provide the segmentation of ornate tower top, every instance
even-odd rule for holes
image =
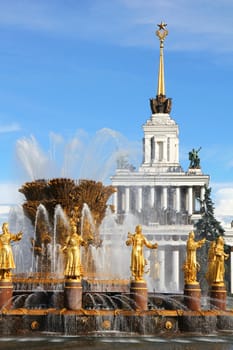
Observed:
[[[165,90],[164,71],[164,60],[163,55],[164,41],[166,37],[168,34],[168,30],[167,30],[164,28],[168,25],[163,22],[160,23],[162,24],[158,24],[159,29],[156,31],[156,35],[157,35],[160,41],[160,59],[159,64],[158,81],[157,96],[161,95],[165,96]]]
[[[167,35],[168,35],[168,31],[166,28],[167,24],[163,22],[157,25],[160,28],[155,32],[158,37],[160,41],[160,58],[159,62],[158,81],[157,94],[155,99],[151,99],[150,102],[151,109],[153,114],[158,113],[167,113],[169,114],[171,110],[171,100],[170,98],[166,98],[165,89],[164,68],[164,57],[163,53],[164,45],[164,41]]]

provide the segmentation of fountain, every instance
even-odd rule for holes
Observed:
[[[185,282],[183,295],[169,295],[165,293],[148,292],[147,283],[144,278],[147,268],[147,263],[143,254],[144,246],[157,252],[158,242],[149,242],[143,234],[141,225],[136,225],[135,233],[124,232],[124,225],[118,222],[113,207],[107,205],[108,198],[114,192],[114,188],[92,180],[81,180],[77,183],[70,179],[61,179],[43,180],[26,183],[19,189],[27,197],[23,206],[25,215],[30,219],[34,229],[31,241],[32,263],[31,270],[12,274],[13,265],[4,270],[0,260],[1,281],[0,285],[1,323],[0,333],[4,335],[39,334],[43,332],[70,335],[99,334],[112,333],[154,335],[197,331],[207,333],[232,329],[233,325],[233,312],[226,307],[226,291],[224,281],[224,260],[229,257],[224,252],[224,240],[220,238],[210,246],[207,278],[209,283],[209,303],[203,307],[200,285],[197,280],[198,263],[196,259],[196,251],[205,241],[195,241],[192,231],[187,242],[187,255],[183,266]],[[11,239],[22,240],[22,233],[11,235]],[[4,236],[0,235],[1,242]],[[10,241],[7,246],[10,250]]]
[[[156,193],[150,190],[150,198],[147,187],[147,201],[142,201],[142,187],[138,192],[140,200],[136,204],[136,190],[131,193],[125,184],[126,179],[134,177],[132,166],[125,161],[125,153],[114,146],[115,152],[118,156],[119,168],[118,176],[120,193],[119,200],[113,204],[121,204],[120,213],[116,214],[114,206],[107,203],[116,190],[114,186],[104,186],[102,182],[80,177],[79,182],[67,177],[46,179],[41,177],[40,168],[33,158],[32,167],[24,153],[26,141],[19,143],[19,150],[33,181],[25,183],[19,190],[25,197],[21,213],[24,218],[20,220],[24,231],[14,235],[9,232],[7,224],[3,225],[3,233],[0,238],[0,335],[37,335],[41,334],[78,335],[101,335],[105,334],[130,335],[176,335],[182,332],[198,332],[207,334],[233,330],[233,311],[227,307],[224,262],[228,257],[224,250],[224,242],[222,236],[212,243],[208,255],[207,280],[209,284],[209,296],[203,300],[201,288],[197,276],[199,264],[196,258],[196,250],[205,244],[205,240],[195,241],[194,233],[190,232],[186,245],[186,258],[183,265],[184,279],[183,293],[169,293],[159,289],[160,279],[160,266],[164,271],[165,254],[158,254],[160,242],[153,239],[147,240],[144,228],[140,223],[140,219],[146,223],[172,225],[176,222],[183,221],[187,224],[192,213],[191,203],[188,213],[184,205],[175,211],[164,199],[163,208],[154,208],[155,200],[171,198],[175,188],[162,188]],[[143,164],[139,173],[134,173],[139,180],[147,176],[151,177],[150,158],[156,171],[156,156],[160,162],[158,173],[170,178],[175,174],[177,180],[194,177],[201,173],[199,162],[191,165],[188,174],[183,174],[175,153],[170,155],[173,161],[161,163],[163,157],[162,138],[156,145],[154,138],[145,140],[146,160]],[[154,121],[156,113],[161,125],[167,125],[173,129],[174,123],[168,115],[171,108],[171,99],[166,98],[162,73],[159,80],[159,92],[156,98],[150,100],[153,116],[146,126],[147,132]],[[157,32],[160,40],[161,58],[164,40],[167,34],[166,25],[161,23]],[[176,206],[180,206],[178,199],[185,193],[176,188]],[[177,145],[178,138],[168,140],[167,145]],[[30,151],[35,152],[35,140],[31,141]],[[48,161],[43,156],[43,164],[47,171]],[[85,164],[91,164],[90,158],[85,157]],[[11,240],[19,241],[11,248]],[[149,287],[151,279],[153,283],[153,293]],[[113,163],[115,157],[110,157],[109,166]],[[77,151],[76,144],[73,150],[77,154],[83,154]],[[201,195],[201,190],[198,186],[197,195]],[[132,208],[138,217],[129,212]],[[148,220],[152,211],[153,221]],[[142,216],[143,203],[146,207]],[[145,278],[145,273],[149,273],[149,278]],[[202,182],[207,180],[203,175]],[[98,140],[104,137],[100,134]]]

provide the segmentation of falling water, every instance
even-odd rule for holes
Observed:
[[[108,208],[104,219],[99,229],[100,238],[102,242],[101,246],[97,248],[92,246],[93,257],[95,261],[96,271],[96,276],[100,278],[109,279],[125,279],[129,278],[130,254],[125,244],[127,233],[125,230],[124,226],[117,224],[116,219],[116,215]]]
[[[20,231],[23,232],[22,239],[18,242],[12,242],[12,250],[16,267],[13,271],[13,273],[22,273],[26,271],[32,271],[32,263],[33,255],[31,243],[33,228],[29,219],[24,216],[22,209],[17,208],[13,207],[9,214],[9,227],[11,232],[16,233]],[[23,221],[16,219],[16,215],[19,219],[23,217]]]
[[[13,242],[12,247],[13,254],[15,262],[16,268],[13,273],[21,273],[25,271],[30,271],[31,267],[32,256],[30,236],[33,229],[30,220],[25,217],[24,215],[22,206],[17,205],[11,208],[9,215],[9,219],[8,219],[10,231],[14,233],[21,231],[23,232],[22,239],[18,242]]]
[[[120,157],[127,156],[129,162],[135,165],[139,164],[139,145],[128,141],[125,137],[118,132],[107,128],[102,128],[92,137],[82,130],[78,130],[74,136],[68,141],[61,136],[54,133],[50,134],[50,148],[47,152],[41,148],[35,137],[18,139],[16,146],[16,152],[19,164],[24,171],[27,180],[35,180],[39,178],[49,178],[62,176],[74,178],[89,178],[102,181],[109,181],[111,175],[115,172],[117,161]],[[105,245],[101,248],[90,247],[90,249],[96,257],[99,273],[104,272],[109,265],[109,275],[114,274],[118,276],[122,273],[119,264],[119,259],[115,256],[121,253],[123,246],[119,246],[121,240],[128,229],[121,232],[121,228],[117,228],[111,216],[107,214],[107,218],[103,226],[109,225],[108,220],[112,221],[113,226],[102,230],[108,230],[108,236],[113,233],[113,239],[109,246]],[[52,241],[47,253],[51,255],[51,272],[56,272],[56,262],[57,252],[59,248],[57,240],[56,217],[59,212],[63,215],[61,208],[56,211],[54,219],[54,231]],[[91,224],[91,230],[95,231],[94,227],[95,225],[86,205],[83,206],[83,217],[88,216],[89,223]],[[32,269],[35,270],[34,254],[32,260]],[[103,257],[106,252],[108,254],[108,258]],[[111,271],[118,268],[118,272]],[[113,260],[109,259],[112,253]],[[113,261],[110,267],[109,261]],[[34,232],[34,239],[36,236],[36,232]],[[126,259],[122,258],[121,262]]]
[[[51,264],[51,273],[56,273],[61,274],[63,271],[62,257],[60,253],[60,248],[59,235],[65,232],[69,226],[69,223],[67,217],[62,208],[60,204],[55,207],[54,216],[54,227],[53,238],[51,248],[52,263]],[[61,225],[62,222],[62,232],[60,232],[59,226]]]
[[[42,232],[39,232],[39,223],[43,222],[43,228],[44,232],[42,233],[50,233],[51,231],[51,226],[49,222],[49,219],[47,210],[43,204],[40,204],[37,209],[35,219],[35,224],[34,235],[33,239],[35,243],[40,233],[41,236]],[[35,257],[35,244],[33,244],[32,266],[32,271],[36,272],[40,272],[38,270],[38,264],[36,264]],[[42,242],[42,255],[43,255],[45,248],[45,246]],[[48,261],[49,257],[47,253],[46,254],[46,259],[48,263]]]
[[[82,236],[84,232],[85,221],[86,219],[90,226],[90,233],[94,233],[96,230],[95,224],[90,210],[87,204],[85,202],[82,209],[81,218],[81,232]]]

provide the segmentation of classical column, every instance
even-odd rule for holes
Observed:
[[[167,147],[168,147],[167,141],[166,141],[164,142],[163,143],[163,159],[161,160],[166,161],[168,160],[168,151]]]
[[[159,161],[159,146],[157,142],[154,142],[154,153],[155,157],[154,155],[154,161],[155,163]]]
[[[194,188],[190,187],[188,189],[188,214],[191,215],[193,214],[193,189]]]
[[[125,209],[125,192],[122,188],[121,195],[121,209],[124,213]]]
[[[113,193],[113,204],[115,212],[116,213],[118,213],[118,192],[117,191]]]
[[[176,187],[176,208],[175,208],[177,212],[180,212],[180,203],[181,205],[180,199],[181,201],[180,196],[180,191],[181,193],[180,187]]]
[[[163,190],[163,195],[162,200],[163,200],[162,204],[162,208],[168,209],[167,208],[168,205],[167,201],[168,203],[167,199],[168,195],[167,194],[167,187],[163,187],[163,188],[162,192]]]
[[[151,187],[150,190],[150,204],[151,208],[154,208],[155,202],[155,187]]]
[[[172,272],[173,277],[172,279],[174,284],[175,290],[179,290],[179,250],[175,249],[177,250],[173,250],[172,254],[172,258],[173,274]]]
[[[154,163],[156,159],[155,148],[156,144],[155,139],[153,136],[151,139],[151,163]]]
[[[201,187],[201,188],[200,198],[203,202],[205,193],[205,188],[203,187]]]
[[[129,187],[125,187],[125,213],[129,213],[130,209],[130,189]]]
[[[144,143],[144,161],[146,164],[150,164],[151,162],[151,138],[147,136],[145,136]]]
[[[141,212],[142,210],[142,187],[138,187],[138,191],[137,206],[138,212]]]
[[[164,291],[165,289],[165,251],[163,250],[158,250],[158,259],[160,263],[160,291]]]

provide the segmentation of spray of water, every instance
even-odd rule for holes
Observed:
[[[16,144],[16,155],[20,165],[25,175],[26,181],[34,181],[35,179],[58,177],[83,178],[96,180],[104,182],[108,182],[110,177],[115,171],[117,160],[121,157],[127,157],[130,164],[138,165],[139,159],[139,148],[137,144],[129,141],[122,135],[118,132],[108,128],[104,128],[96,132],[92,138],[82,130],[77,131],[73,138],[67,141],[60,135],[53,133],[50,134],[50,150],[44,151],[33,136],[26,138],[19,139]]]

